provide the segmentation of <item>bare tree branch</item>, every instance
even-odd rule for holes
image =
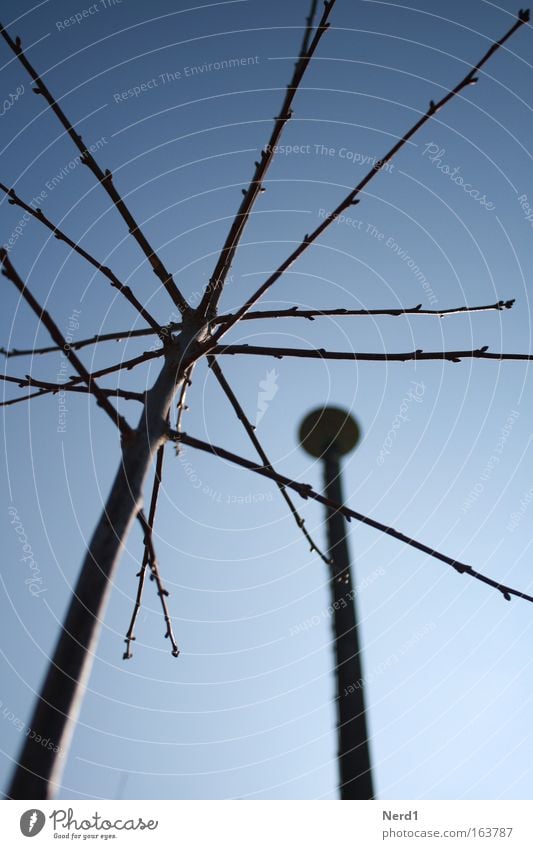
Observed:
[[[178,397],[177,409],[176,430],[180,433],[182,426],[182,420],[184,412],[189,409],[186,403],[186,398],[188,389],[192,384],[192,373],[194,366],[192,366],[185,371],[183,380]],[[179,446],[176,442],[175,450],[177,456],[179,453]]]
[[[441,310],[422,309],[422,304],[410,308],[370,309],[351,310],[346,308],[303,310],[297,306],[284,310],[267,310],[253,311],[244,315],[242,321],[251,320],[281,318],[304,318],[310,320],[321,317],[413,316],[429,316],[441,318],[452,315],[511,309],[516,300],[512,299],[488,305],[470,307],[466,306]],[[70,347],[77,350],[104,342],[149,336],[156,334],[155,330],[142,328],[137,330],[112,332],[105,334],[97,334],[92,337],[70,343]],[[41,355],[62,350],[57,346],[47,346],[49,347],[22,349],[10,349],[0,348],[0,351],[6,358]],[[216,317],[213,321],[214,325],[224,324],[233,318],[233,314],[225,314]],[[167,333],[181,330],[181,324],[172,322],[166,326]]]
[[[278,142],[285,126],[292,116],[292,104],[306,70],[323,34],[329,26],[327,21],[336,0],[328,0],[324,5],[324,12],[311,40],[311,29],[317,2],[312,3],[300,55],[296,64],[292,78],[288,86],[279,116],[275,120],[274,127],[268,143],[262,151],[260,159],[255,164],[255,171],[247,190],[243,190],[244,196],[216,264],[213,274],[210,279],[198,308],[201,314],[208,319],[213,319],[218,302],[222,293],[225,281],[233,261],[241,238],[259,194],[264,191],[263,182],[276,152]]]
[[[0,182],[0,189],[9,197],[9,203],[16,205],[23,209],[34,218],[39,221],[51,231],[57,240],[64,242],[74,251],[104,275],[110,281],[111,285],[119,291],[145,320],[156,334],[161,332],[161,327],[140,302],[133,293],[130,287],[121,282],[110,268],[102,264],[64,233],[46,217],[40,208],[35,209],[18,197],[13,189],[8,188]]]
[[[5,28],[0,23],[0,34],[35,83],[33,90],[36,94],[42,95],[80,152],[81,156],[81,162],[89,168],[97,180],[103,187],[126,224],[130,233],[138,244],[148,260],[153,270],[182,314],[190,312],[190,308],[172,277],[140,228],[129,209],[114,185],[111,170],[102,171],[92,154],[88,149],[43,81],[23,52],[20,37],[12,39]]]
[[[533,597],[499,582],[476,571],[472,567],[446,555],[427,545],[359,512],[337,503],[314,491],[310,485],[297,482],[272,470],[266,466],[259,466],[253,462],[222,448],[182,433],[170,430],[168,435],[169,439],[179,441],[189,446],[226,460],[270,479],[297,492],[304,499],[310,498],[340,512],[349,520],[353,519],[378,530],[452,567],[460,574],[466,574],[498,590],[509,601],[513,595],[533,603]]]
[[[422,304],[409,308],[373,309],[348,309],[344,308],[326,309],[302,309],[295,305],[291,308],[283,310],[259,310],[250,312],[242,316],[242,320],[250,320],[284,318],[302,318],[310,320],[320,317],[357,317],[380,316],[430,316],[442,318],[451,315],[509,309],[514,305],[515,299],[505,301],[501,300],[494,304],[470,307],[466,306],[441,310],[422,309]],[[234,315],[227,314],[217,317],[212,324],[224,324],[232,319]]]
[[[150,578],[156,582],[157,588],[157,593],[160,599],[166,626],[165,638],[169,639],[171,643],[173,656],[178,657],[180,652],[174,635],[171,620],[166,602],[166,598],[170,595],[163,586],[159,571],[158,564],[153,543],[152,530],[151,526],[146,519],[142,510],[138,514],[139,520],[143,528],[145,535],[144,541],[147,552],[147,559],[151,571]],[[123,659],[127,659],[125,654]]]
[[[312,35],[315,17],[317,12],[318,0],[311,0],[311,4],[309,13],[306,19],[306,26],[299,55],[300,62],[302,57],[308,53]]]
[[[149,562],[149,551],[147,543],[145,543],[143,557],[140,570],[137,576],[139,580],[135,603],[129,627],[125,638],[126,648],[123,657],[124,660],[132,658],[131,647],[131,642],[135,640],[134,631],[141,605],[147,567]],[[158,449],[156,457],[156,463],[149,511],[148,522],[151,532],[153,529],[162,474],[165,444],[163,443]]]
[[[79,350],[85,347],[109,341],[117,341],[154,335],[159,335],[159,331],[146,328],[142,328],[136,330],[113,332],[105,334],[97,334],[88,338],[71,342],[70,345],[71,349]],[[26,356],[35,356],[49,353],[58,352],[62,350],[59,346],[47,346],[47,347],[23,349],[10,349],[0,348],[0,353],[7,358]],[[170,332],[182,327],[173,323],[166,326],[166,331]],[[165,338],[168,334],[164,332]],[[165,327],[160,329],[164,331]]]
[[[246,301],[233,316],[231,320],[220,328],[206,345],[206,351],[211,353],[213,347],[228,330],[238,322],[277,281],[289,268],[345,210],[359,202],[357,197],[371,181],[394,157],[415,134],[441,109],[464,89],[478,81],[476,74],[499,48],[520,28],[529,21],[529,10],[520,10],[516,22],[499,41],[494,42],[479,61],[453,89],[449,90],[445,96],[437,102],[431,101],[428,109],[415,123],[370,170],[359,183],[319,225],[310,234],[306,234],[300,244],[278,268]]]
[[[142,354],[129,360],[125,360],[119,363],[109,367],[105,367],[89,374],[91,381],[104,376],[123,370],[130,370],[137,366],[164,355],[164,351],[162,348],[155,351],[149,351]],[[50,394],[51,390],[47,389],[41,391],[21,398],[12,399],[9,401],[0,403],[0,406],[9,406],[29,399],[35,397]],[[82,377],[74,377],[73,379],[61,385],[62,389],[68,390],[77,385],[82,381]],[[63,350],[60,345],[59,350]]]
[[[226,379],[219,365],[213,356],[208,356],[208,362],[214,374],[242,424],[252,443],[256,449],[265,467],[275,471],[255,431],[245,412]],[[322,552],[305,527],[305,521],[299,513],[287,492],[285,486],[276,481],[279,491],[287,504],[296,524],[309,544],[311,552],[316,552],[326,565],[332,566],[332,559]]]
[[[92,394],[90,388],[84,385],[72,385],[68,383],[63,384],[59,383],[53,383],[37,379],[28,374],[23,378],[13,376],[0,374],[0,381],[13,383],[17,384],[20,388],[29,387],[36,387],[47,390],[53,394],[65,390],[88,394]],[[132,400],[144,402],[146,394],[117,388],[108,389],[103,387],[101,390],[108,397],[114,396],[127,400]],[[33,395],[29,395],[17,400],[25,400],[41,393],[36,393]]]
[[[29,290],[16,271],[10,261],[6,250],[2,248],[0,252],[0,261],[3,267],[3,273],[15,286],[42,323],[46,327],[56,344],[61,346],[65,355],[72,364],[80,376],[80,380],[84,381],[88,387],[90,392],[95,396],[97,403],[108,415],[119,428],[123,435],[130,433],[131,429],[126,421],[110,403],[107,396],[98,385],[74,352],[70,348],[68,344],[50,315],[38,302]]]
[[[488,346],[484,346],[478,349],[450,351],[424,351],[420,349],[411,352],[397,353],[374,353],[331,351],[324,349],[305,349],[243,345],[220,345],[213,348],[211,353],[218,355],[248,355],[271,356],[278,359],[285,357],[310,358],[328,360],[367,361],[391,362],[398,361],[443,360],[457,363],[464,359],[518,360],[533,361],[533,354],[495,353],[488,352]]]

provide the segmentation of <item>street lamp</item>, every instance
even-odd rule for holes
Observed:
[[[373,790],[363,688],[363,679],[355,602],[346,534],[347,530],[346,521],[342,513],[327,506],[327,530],[329,555],[332,561],[330,576],[330,588],[332,605],[336,670],[336,695],[338,726],[338,746],[341,799],[373,799]],[[309,454],[323,461],[324,491],[326,498],[343,505],[340,458],[355,448],[360,436],[360,429],[354,418],[344,410],[334,407],[325,407],[310,412],[301,424],[299,434],[300,443]]]

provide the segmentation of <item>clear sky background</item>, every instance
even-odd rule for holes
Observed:
[[[182,655],[172,659],[153,586],[148,585],[132,661],[121,660],[142,549],[140,531],[131,531],[108,608],[90,683],[64,774],[61,798],[336,798],[337,788],[333,661],[326,566],[307,549],[273,483],[189,448],[178,458],[168,449],[155,539]],[[192,304],[197,303],[262,146],[267,140],[301,41],[308,0],[201,3],[125,0],[104,6],[64,0],[2,2],[2,20],[23,42],[49,86],[115,181]],[[494,350],[531,352],[530,280],[533,270],[533,232],[521,195],[533,206],[531,58],[533,33],[528,25],[480,73],[480,81],[433,119],[370,186],[350,215],[360,223],[337,222],[271,290],[264,307],[449,308],[517,298],[513,310],[440,318],[353,318],[243,323],[227,338],[235,341],[367,351],[489,347]],[[325,402],[348,407],[361,422],[363,441],[345,463],[346,503],[523,590],[531,591],[531,524],[533,496],[530,368],[525,362],[344,363],[246,357],[220,363],[253,421],[263,380],[277,388],[256,430],[276,466],[286,474],[321,487],[320,467],[297,446],[297,426],[309,409]],[[531,727],[533,606],[502,595],[368,528],[351,523],[349,537],[358,595],[375,782],[378,798],[531,798],[533,745]],[[513,22],[515,2],[387,2],[338,0],[327,33],[307,74],[282,143],[310,148],[277,156],[227,286],[223,309],[239,305],[366,172],[365,159],[381,156],[433,100],[439,99]],[[6,786],[89,538],[119,463],[117,432],[91,399],[72,393],[61,434],[57,397],[47,397],[6,409],[3,434],[2,497],[0,784]],[[33,95],[23,69],[1,45],[2,99],[25,89],[1,117],[1,179],[29,201],[41,194],[42,210],[121,276],[162,323],[173,318],[171,305],[123,224],[40,98]],[[74,338],[142,326],[135,312],[97,273],[31,220],[11,249],[11,260],[66,334],[74,310],[79,311]],[[212,376],[203,364],[195,371],[184,428],[252,458],[253,449]],[[1,284],[0,340],[8,348],[48,344],[48,337],[5,278]],[[84,349],[83,362],[93,369],[149,349],[151,339]],[[56,380],[62,359],[55,355],[7,361],[6,373]],[[32,596],[11,509],[16,510],[40,570],[39,595]],[[21,211],[0,202],[1,241],[7,243],[21,219]],[[459,171],[488,206],[456,185],[429,156],[436,145],[441,163]],[[188,74],[186,68],[249,56],[253,61],[234,69]],[[122,387],[149,387],[158,370],[156,365],[119,378]],[[301,502],[310,531],[324,540],[322,508]],[[154,78],[159,82],[136,97],[117,96]],[[94,11],[68,27],[63,20],[92,7]],[[122,406],[132,424],[138,418],[137,404]]]

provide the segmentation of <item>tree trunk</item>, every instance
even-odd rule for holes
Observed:
[[[29,726],[32,733],[23,746],[8,794],[11,799],[52,799],[60,785],[61,775],[94,659],[101,626],[120,556],[129,530],[142,504],[143,484],[155,453],[164,438],[168,411],[179,382],[176,357],[167,359],[152,389],[148,391],[145,405],[137,428],[124,442],[121,463],[101,517],[93,534],[43,686]],[[34,741],[36,735],[50,743],[50,748]]]

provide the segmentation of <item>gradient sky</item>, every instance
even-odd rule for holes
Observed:
[[[308,550],[272,483],[188,448],[178,459],[169,447],[155,539],[182,655],[171,658],[153,586],[148,586],[132,661],[121,660],[134,595],[142,536],[134,528],[122,559],[60,793],[61,798],[336,798],[337,790],[333,665],[326,566]],[[125,0],[117,3],[3,1],[2,22],[22,38],[31,58],[103,167],[107,168],[191,303],[196,304],[279,106],[300,44],[308,0],[201,3]],[[361,351],[392,351],[480,347],[513,352],[532,351],[529,282],[533,269],[533,233],[525,203],[533,204],[531,57],[533,32],[525,26],[480,74],[480,81],[435,117],[368,188],[346,222],[337,222],[270,291],[264,307],[451,308],[517,298],[513,310],[440,318],[355,318],[242,323],[228,340]],[[346,406],[360,419],[364,439],[345,463],[346,503],[502,580],[531,592],[531,518],[533,507],[531,375],[527,362],[343,363],[229,357],[220,363],[252,420],[256,417],[262,380],[276,387],[256,430],[276,467],[320,488],[320,467],[297,446],[297,426],[309,409],[325,402]],[[531,798],[532,606],[500,594],[368,528],[351,523],[349,537],[358,592],[375,782],[378,798]],[[379,157],[450,86],[511,26],[514,2],[336,0],[331,26],[304,81],[282,141],[301,150],[278,155],[247,232],[223,300],[224,310],[238,306],[363,175],[370,157]],[[51,396],[5,410],[2,480],[0,782],[6,787],[90,535],[120,460],[116,430],[89,397],[70,394],[63,432],[58,433],[58,399]],[[42,100],[33,95],[23,70],[1,44],[2,98],[25,89],[1,117],[2,180],[42,210],[124,279],[162,323],[176,317],[143,256]],[[143,326],[134,311],[97,273],[32,220],[12,246],[11,260],[66,334],[77,309],[76,337]],[[196,369],[184,428],[252,458],[253,450],[213,377],[203,364]],[[2,280],[1,345],[22,347],[50,342],[6,279]],[[83,362],[92,369],[149,349],[151,339],[84,349]],[[61,358],[10,359],[5,372],[57,380]],[[40,594],[32,596],[11,509],[16,511],[40,570]],[[1,201],[1,239],[6,244],[21,218],[21,211]],[[149,387],[158,371],[154,365],[119,378],[122,387]],[[323,509],[301,502],[309,529],[323,542]],[[460,172],[488,206],[468,194],[439,168],[439,161]],[[251,60],[239,67],[188,74],[189,68],[234,58]],[[140,414],[132,402],[122,408],[132,423]],[[63,20],[86,9],[87,16],[67,27]],[[144,84],[141,95],[121,98],[122,92]]]

